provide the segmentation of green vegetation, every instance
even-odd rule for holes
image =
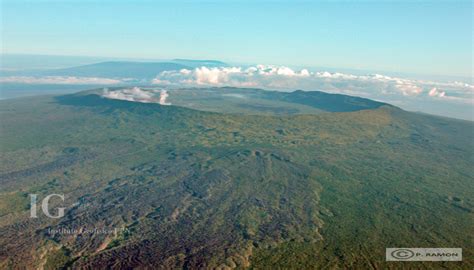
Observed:
[[[67,265],[67,264],[70,260],[70,256],[69,251],[65,248],[61,248],[59,249],[54,251],[49,254],[48,255],[46,263],[44,266],[44,270],[55,270],[66,269]]]
[[[180,107],[105,99],[91,91],[67,96],[1,101],[0,234],[0,260],[16,267],[38,268],[45,260],[43,250],[53,242],[69,251],[46,255],[46,265],[95,268],[138,267],[186,268],[319,269],[351,268],[356,269],[471,269],[474,265],[472,226],[474,219],[473,123],[406,112],[390,105],[344,96],[327,96],[316,93],[295,92],[291,94],[249,90],[253,96],[247,107],[239,106],[243,89],[209,89],[207,96],[194,95],[196,89],[171,92],[170,101]],[[385,247],[463,247],[464,262],[420,263],[385,263]],[[52,201],[52,207],[67,206],[66,215],[60,219],[50,219],[40,213],[38,219],[30,220],[24,194],[37,193],[40,199],[51,193],[65,194],[65,202]],[[109,229],[108,233],[54,234],[49,230]],[[214,105],[214,112],[205,111]]]

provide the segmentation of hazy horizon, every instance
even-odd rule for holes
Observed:
[[[227,64],[241,66],[250,66],[263,63],[258,63],[231,61],[226,61],[215,58],[210,59],[194,58],[187,58],[176,56],[171,56],[164,58],[134,58],[115,56],[68,55],[40,54],[18,53],[2,53],[0,56],[0,71],[30,70],[39,69],[56,69],[73,67],[111,61],[155,62],[163,62],[176,60],[180,59],[185,60],[193,60],[198,61],[205,60],[225,62]],[[448,75],[438,74],[430,74],[407,72],[401,72],[372,69],[363,69],[344,67],[330,67],[314,65],[310,66],[289,65],[283,65],[293,68],[323,70],[333,72],[354,72],[359,74],[380,73],[387,75],[399,76],[416,79],[426,79],[442,81],[451,81],[456,80],[468,83],[472,83],[474,79],[474,73],[469,76]],[[275,65],[271,63],[264,64]],[[40,62],[37,58],[41,58]]]
[[[320,91],[358,96],[389,103],[410,111],[415,111],[473,121],[473,97],[474,88],[471,78],[452,76],[423,75],[398,72],[391,72],[345,68],[305,67],[286,65],[273,65],[266,63],[254,63],[222,62],[222,66],[213,64],[209,66],[207,62],[197,59],[184,59],[180,57],[170,57],[166,59],[145,59],[108,57],[14,54],[1,54],[0,75],[0,98],[4,99],[32,95],[69,93],[99,86],[128,86],[154,84],[160,84],[164,87],[171,86],[187,86],[196,87],[215,86],[219,87],[226,86],[249,88],[260,88],[270,90],[291,91],[295,90]],[[61,73],[61,69],[76,68],[89,65],[100,65],[107,62],[126,63],[150,63],[179,62],[178,69],[186,69],[186,72],[169,70],[162,71],[145,68],[148,78],[139,73],[132,77],[114,73],[115,65],[101,67],[110,70],[105,74],[97,71],[85,74],[68,71]],[[206,60],[222,61],[215,58]],[[60,77],[55,70],[59,71]]]

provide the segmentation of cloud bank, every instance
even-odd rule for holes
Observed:
[[[172,104],[165,101],[169,95],[166,90],[158,90],[154,89],[150,90],[143,90],[137,86],[132,88],[123,89],[111,91],[107,90],[109,89],[104,89],[102,95],[103,97],[111,99],[125,100],[130,101],[146,103],[157,103],[163,105],[170,105]]]
[[[179,71],[165,71],[159,74],[152,82],[153,84],[172,85],[212,86],[256,87],[269,89],[290,90],[300,89],[307,90],[318,90],[362,96],[373,98],[379,98],[389,96],[416,97],[421,96],[429,98],[459,100],[457,101],[472,103],[472,95],[474,91],[474,85],[458,82],[444,83],[400,78],[387,76],[378,74],[358,75],[324,72],[311,72],[306,69],[296,71],[287,67],[258,65],[244,69],[240,67],[216,67],[210,68],[202,67],[191,70],[183,69]]]

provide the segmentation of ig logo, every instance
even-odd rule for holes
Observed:
[[[59,197],[64,203],[64,195],[60,194],[50,194],[43,199],[41,204],[41,208],[43,212],[47,217],[56,219],[60,218],[64,216],[64,209],[66,208],[60,207],[57,208],[57,215],[52,215],[49,210],[49,202],[52,197]],[[30,217],[33,218],[37,218],[37,194],[30,194],[31,199],[30,202],[31,207],[30,210]]]

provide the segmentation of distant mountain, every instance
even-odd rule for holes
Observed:
[[[121,61],[109,61],[67,68],[42,70],[36,70],[2,71],[1,76],[66,76],[89,77],[123,78],[132,78],[140,80],[147,80],[155,78],[160,73],[164,71],[187,69],[192,69],[196,67],[205,66],[209,67],[228,66],[225,63],[213,60],[198,60],[176,59],[169,62],[143,62]]]
[[[188,66],[193,67],[199,67],[203,66],[210,67],[224,67],[229,65],[225,63],[220,61],[214,60],[202,60],[182,59],[173,59],[173,63],[174,62]]]
[[[0,54],[0,76],[39,76],[46,74],[64,74],[69,75],[72,71],[75,74],[87,74],[87,76],[97,76],[92,71],[97,68],[100,72],[100,67],[117,69],[124,68],[130,68],[140,70],[146,70],[150,68],[161,70],[173,70],[183,68],[192,68],[204,66],[211,67],[216,67],[229,66],[225,63],[217,60],[176,59],[168,60],[142,60],[136,59],[97,57],[75,56],[45,55],[32,55],[10,54]],[[137,72],[137,77],[141,78],[141,74]],[[116,71],[122,74],[125,72]],[[91,71],[87,71],[89,68]],[[111,73],[105,73],[115,75]],[[175,66],[177,64],[180,66]]]
[[[155,77],[160,73],[164,71],[186,69],[190,69],[190,67],[179,63],[163,62],[139,62],[117,61],[111,61],[105,62],[63,69],[49,70],[41,73],[42,75],[53,76],[72,76],[95,77],[120,78],[150,79]]]
[[[52,69],[66,68],[74,66],[78,66],[107,61],[112,61],[113,59],[105,57],[72,56],[52,55],[19,54],[0,54],[0,72],[17,71],[25,71]]]

